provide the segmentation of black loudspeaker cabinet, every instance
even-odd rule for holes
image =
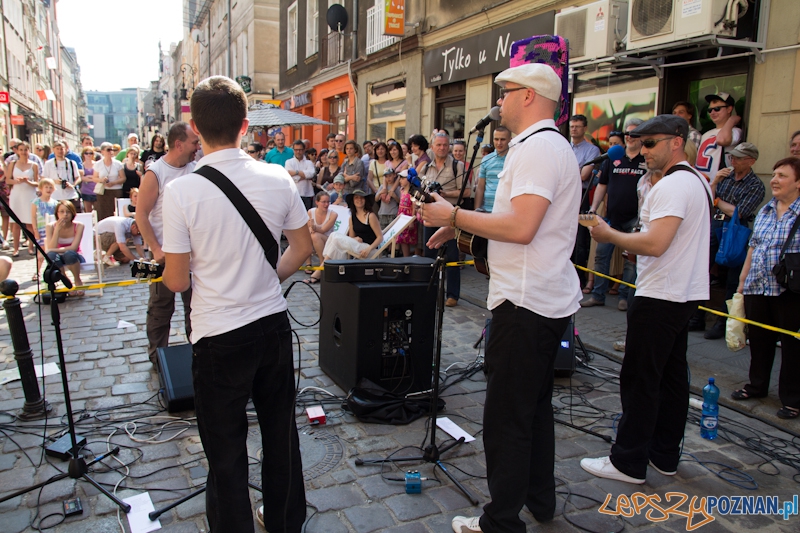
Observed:
[[[567,328],[563,334],[554,364],[554,375],[557,377],[569,377],[575,372],[575,346],[574,323],[574,316],[571,317]],[[485,323],[484,342],[484,346],[487,346],[491,328],[491,319],[487,319]]]
[[[362,378],[366,378],[390,391],[402,393],[423,391],[431,387],[437,283],[428,288],[428,283],[408,282],[394,283],[372,282],[333,283],[325,282],[322,288],[322,315],[319,327],[319,361],[321,369],[345,391],[349,391]]]
[[[162,396],[169,412],[171,413],[185,411],[194,409],[194,396],[192,376],[192,361],[193,353],[191,344],[184,344],[169,347],[157,348],[158,370]]]

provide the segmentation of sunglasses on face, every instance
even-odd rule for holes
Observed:
[[[709,108],[709,112],[718,112],[727,107],[728,106],[717,106],[715,107],[711,107]]]
[[[519,87],[515,88],[505,89],[501,89],[499,93],[500,95],[500,99],[504,99],[507,95],[509,93],[520,90],[527,89],[526,87]]]
[[[647,139],[642,141],[642,145],[646,148],[651,149],[655,147],[659,142],[666,140],[670,140],[674,138],[675,137],[664,137],[666,138],[656,139]]]
[[[253,150],[247,150],[248,155],[249,154],[254,154],[258,152],[254,150]]]

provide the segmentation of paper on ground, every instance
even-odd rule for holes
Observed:
[[[463,436],[465,438],[465,442],[470,442],[476,439],[470,435],[447,417],[437,418],[437,426],[446,432],[452,437],[457,440]]]
[[[59,368],[57,364],[53,362],[54,363],[48,363],[44,365],[34,365],[35,372],[37,377],[47,376],[59,373]],[[4,385],[6,383],[20,379],[19,370],[17,366],[1,371],[0,372],[0,385]]]
[[[130,328],[131,327],[136,328],[136,325],[123,320],[119,320],[119,322],[117,328],[120,329]]]
[[[131,533],[144,533],[156,530],[161,529],[161,525],[159,520],[151,521],[148,515],[154,510],[154,506],[148,492],[147,492],[122,500],[131,506],[131,510],[127,515]]]

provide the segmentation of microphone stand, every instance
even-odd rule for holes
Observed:
[[[32,233],[9,206],[6,200],[0,197],[0,202],[14,222],[18,224],[27,237],[48,264],[42,277],[47,284],[50,295],[50,303],[51,317],[54,325],[59,363],[71,444],[68,471],[50,478],[42,482],[0,498],[1,503],[68,477],[75,479],[82,479],[88,482],[122,509],[126,514],[132,507],[118,498],[103,487],[88,475],[90,466],[108,457],[119,453],[119,446],[97,457],[88,464],[80,453],[77,438],[71,403],[61,331],[59,305],[56,299],[56,284],[60,282],[70,289],[74,286],[50,257],[49,258]]]

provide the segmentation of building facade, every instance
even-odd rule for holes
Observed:
[[[128,134],[135,133],[142,135],[139,125],[140,118],[138,108],[139,90],[135,88],[130,88],[119,91],[102,92],[98,91],[90,91],[86,93],[88,116],[89,122],[92,126],[92,136],[98,146],[103,142],[108,142],[125,147]]]

